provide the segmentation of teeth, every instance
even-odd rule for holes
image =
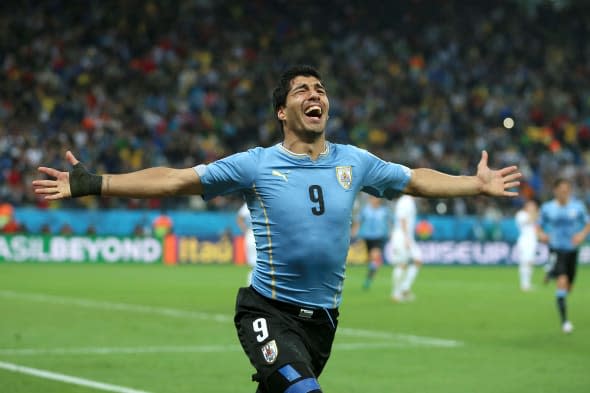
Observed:
[[[322,108],[319,106],[315,105],[310,107],[305,111],[305,114],[309,114],[316,113],[320,115],[322,114]]]

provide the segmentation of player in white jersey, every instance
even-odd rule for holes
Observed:
[[[416,221],[417,210],[415,201],[413,197],[409,195],[403,195],[398,200],[395,207],[395,220],[394,229],[386,249],[389,261],[394,265],[392,276],[392,291],[391,296],[393,301],[398,302],[414,300],[414,296],[411,290],[422,263],[422,258],[420,250],[415,240],[414,234]]]
[[[517,248],[517,256],[519,264],[519,271],[520,287],[522,291],[527,291],[531,290],[531,283],[533,270],[538,242],[537,235],[538,205],[535,200],[528,200],[520,210],[516,213],[515,218],[516,224],[519,230],[519,235],[516,246]]]
[[[258,382],[257,393],[322,393],[318,378],[329,358],[338,323],[354,200],[360,191],[389,199],[402,193],[425,197],[490,196],[515,196],[520,176],[515,165],[492,171],[488,166],[488,154],[483,150],[476,174],[469,176],[453,176],[426,168],[411,169],[399,164],[387,162],[355,146],[329,143],[325,133],[329,110],[328,94],[318,71],[310,66],[296,66],[285,71],[273,93],[273,108],[283,134],[283,142],[266,148],[260,147],[232,155],[211,163],[182,169],[154,167],[130,173],[97,175],[89,172],[68,150],[65,158],[75,168],[67,172],[48,167],[39,167],[40,174],[51,177],[34,180],[35,192],[49,200],[95,195],[143,198],[167,197],[177,195],[201,195],[208,200],[219,195],[238,192],[247,199],[258,249],[257,265],[250,287],[240,288],[237,295],[234,322],[241,345],[256,371],[252,379]]]
[[[238,211],[236,220],[244,236],[244,241],[246,261],[250,268],[247,277],[247,285],[251,285],[253,269],[256,267],[256,259],[257,255],[255,237],[252,228],[250,212],[246,203],[244,203]]]

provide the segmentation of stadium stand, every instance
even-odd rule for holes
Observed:
[[[321,69],[331,98],[330,141],[362,145],[385,159],[413,166],[427,166],[458,174],[475,167],[481,148],[489,150],[494,167],[517,162],[524,174],[523,197],[545,198],[557,173],[572,179],[580,191],[588,188],[590,144],[590,25],[583,22],[589,6],[562,2],[509,1],[496,3],[443,1],[379,2],[375,1],[303,2],[275,1],[125,1],[71,2],[55,0],[43,2],[1,2],[0,12],[0,199],[19,207],[68,207],[234,209],[240,204],[235,198],[219,199],[206,205],[197,198],[178,198],[167,202],[84,198],[49,206],[32,193],[30,183],[39,164],[64,168],[63,152],[70,147],[88,167],[102,173],[127,171],[155,165],[187,166],[210,161],[257,144],[265,146],[277,142],[279,131],[271,110],[270,93],[279,72],[290,63],[312,63]],[[449,207],[448,213],[485,214],[512,213],[520,201],[493,201],[483,198],[466,200]]]

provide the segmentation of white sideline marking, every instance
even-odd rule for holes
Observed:
[[[54,304],[73,305],[90,308],[95,308],[113,311],[133,312],[147,314],[155,314],[170,317],[195,319],[227,323],[234,319],[229,315],[190,311],[170,308],[148,306],[114,302],[100,301],[74,298],[52,295],[29,293],[22,293],[3,289],[0,293],[0,297],[12,298]],[[352,337],[358,337],[370,339],[382,339],[400,341],[419,346],[444,347],[455,347],[464,345],[462,341],[455,340],[395,333],[384,331],[379,331],[363,329],[347,328],[339,328],[337,334]]]
[[[39,369],[31,368],[15,364],[0,361],[0,369],[4,369],[6,370],[52,380],[54,380],[71,384],[83,386],[106,391],[121,393],[150,393],[145,391],[133,389],[121,386],[113,385],[90,380],[67,375],[48,371]]]
[[[241,352],[241,348],[237,345],[205,345],[203,346],[161,346],[139,347],[93,347],[71,348],[14,348],[0,349],[0,355],[5,356],[14,356],[69,355],[114,355],[121,354],[125,355],[146,354],[171,353],[211,353],[234,352]],[[387,341],[389,342],[361,343],[337,343],[333,346],[340,351],[347,351],[381,349],[400,347],[407,347],[409,343]]]
[[[48,355],[100,355],[123,354],[169,353],[198,353],[221,352],[227,352],[240,351],[239,345],[206,345],[204,346],[161,346],[139,347],[93,347],[71,348],[45,348],[47,349],[34,348],[0,349],[0,355],[18,355],[25,356]]]
[[[449,339],[443,339],[430,337],[395,333],[351,328],[339,328],[337,333],[353,337],[373,338],[398,340],[407,342],[411,344],[420,345],[442,347],[455,347],[465,345],[461,341]]]
[[[228,322],[233,320],[230,316],[222,314],[207,313],[176,309],[163,307],[159,307],[122,303],[65,297],[53,295],[26,293],[22,293],[5,290],[0,292],[0,296],[53,304],[74,305],[90,308],[102,309],[112,311],[123,311],[150,314],[154,314],[171,317],[195,319],[206,320],[220,322]]]

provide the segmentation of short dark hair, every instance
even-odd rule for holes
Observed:
[[[558,178],[554,181],[553,186],[554,189],[561,185],[563,183],[567,183],[565,184],[571,185],[571,181],[570,180],[566,178],[561,177],[559,178]]]
[[[286,104],[286,99],[291,87],[291,83],[293,79],[299,76],[311,76],[316,78],[321,81],[322,80],[318,70],[312,66],[308,65],[297,65],[289,67],[281,75],[278,83],[274,89],[272,97],[274,113],[276,115],[277,111]],[[279,120],[281,132],[283,132],[283,123]]]

